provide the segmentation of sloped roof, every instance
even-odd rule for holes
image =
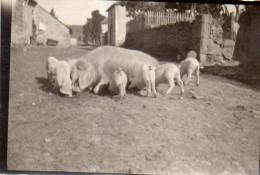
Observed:
[[[37,6],[36,5],[46,12],[47,13],[51,15],[50,12],[49,12],[45,9],[38,3],[37,4],[37,0],[29,0],[29,3],[32,3],[33,6]],[[70,29],[69,27],[58,19],[53,17],[53,18],[59,22],[59,23],[63,25],[67,28]]]
[[[111,8],[117,5],[121,5],[121,2],[116,2],[110,6],[106,11],[108,12]]]

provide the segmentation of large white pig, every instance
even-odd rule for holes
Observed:
[[[172,63],[165,63],[167,64],[163,64],[156,68],[155,72],[156,76],[155,84],[158,85],[162,83],[168,83],[169,87],[166,92],[165,95],[167,95],[171,93],[175,85],[174,80],[176,80],[178,85],[180,86],[181,94],[184,92],[183,83],[181,79],[179,67],[176,65]]]
[[[158,64],[157,60],[151,56],[140,51],[126,49],[117,47],[109,46],[102,46],[95,49],[80,58],[92,63],[97,73],[99,81],[94,89],[94,93],[97,94],[101,85],[106,85],[109,83],[114,72],[116,70],[120,67],[123,72],[127,75],[127,79],[132,81],[136,83],[131,86],[139,88],[145,87],[145,83],[143,79],[143,76],[139,76],[142,71],[143,65],[148,64],[156,67]]]
[[[196,83],[198,87],[199,85],[199,77],[200,69],[200,65],[197,59],[192,57],[189,57],[184,60],[180,62],[180,72],[182,80],[184,76],[185,75],[187,74],[187,80],[183,83],[186,85],[190,82],[192,74],[195,73],[196,73]]]

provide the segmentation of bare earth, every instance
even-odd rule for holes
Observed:
[[[185,88],[185,93],[180,97],[180,90],[177,85],[170,96],[164,98],[160,93],[157,98],[144,98],[145,91],[138,93],[128,93],[126,99],[119,101],[114,100],[108,93],[97,95],[87,92],[75,95],[71,98],[63,97],[56,94],[52,94],[46,86],[46,77],[45,62],[47,57],[51,55],[63,60],[69,57],[77,57],[88,52],[88,49],[64,49],[42,48],[30,50],[26,52],[13,51],[11,55],[11,65],[8,137],[8,170],[58,171],[85,172],[167,174],[257,174],[259,166],[260,104],[260,92],[253,89],[246,85],[230,80],[207,74],[201,74],[201,82],[200,87],[195,87],[195,77],[190,85]],[[158,92],[166,91],[167,85],[159,85]]]

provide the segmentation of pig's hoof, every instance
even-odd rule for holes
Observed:
[[[98,89],[95,88],[94,90],[94,94],[98,94]]]

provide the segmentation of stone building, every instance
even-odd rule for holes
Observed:
[[[100,36],[101,40],[101,45],[105,45],[108,44],[108,40],[107,42],[108,38],[107,40],[108,34],[108,18],[106,18],[102,21],[101,22],[101,29],[102,27],[101,38]]]
[[[126,32],[126,23],[131,19],[125,15],[127,15],[127,12],[125,8],[126,7],[121,6],[119,2],[112,4],[107,10],[108,14],[108,44],[111,45],[116,46],[120,46],[125,42]]]
[[[34,0],[15,0],[12,4],[12,18],[11,41],[11,47],[21,47],[31,45],[47,45],[47,43],[54,45],[58,47],[66,47],[64,48],[70,47],[70,35],[69,28],[64,24],[57,19],[52,16]]]

